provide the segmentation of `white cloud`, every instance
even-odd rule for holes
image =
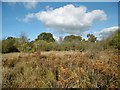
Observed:
[[[8,5],[13,6],[17,3],[21,4],[27,9],[32,10],[30,9],[35,9],[37,5],[38,2],[35,0],[30,0],[32,1],[27,2],[29,1],[23,2],[8,2]]]
[[[33,0],[33,2],[24,2],[23,4],[26,9],[35,9],[37,4],[37,2]]]
[[[46,10],[53,10],[53,8],[48,5],[48,6],[45,7]]]
[[[94,34],[98,36],[98,37],[102,39],[102,38],[106,38],[113,34],[114,32],[118,30],[118,26],[112,26],[114,27],[105,28],[98,32],[94,32]]]
[[[27,14],[27,16],[26,14],[24,18],[15,18],[19,21],[22,21],[27,23],[28,22],[32,19],[35,18],[34,14]]]
[[[71,34],[75,34],[80,35],[82,34],[90,28],[94,22],[106,20],[107,18],[107,16],[103,10],[94,10],[90,12],[87,12],[87,8],[84,6],[75,7],[74,5],[70,4],[68,5],[54,9],[48,9],[47,11],[43,11],[36,13],[34,13],[34,16],[43,23],[49,28],[51,28],[56,31],[58,32]],[[27,19],[33,19],[32,18],[28,18],[26,14],[26,16],[27,17],[23,18],[28,20],[26,21],[30,21]]]
[[[55,40],[56,41],[58,42],[59,41],[59,37],[55,36],[54,34],[53,37]]]

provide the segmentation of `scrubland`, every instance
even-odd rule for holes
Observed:
[[[13,53],[3,54],[2,57],[3,72],[2,87],[5,88],[106,88],[104,89],[113,88],[120,88],[120,66],[119,55],[118,50],[112,49],[107,49],[102,51],[96,50],[86,51],[82,52],[78,51],[55,51],[43,52],[25,53]]]

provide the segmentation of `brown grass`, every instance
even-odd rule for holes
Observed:
[[[115,88],[120,88],[120,75],[119,68],[120,70],[119,64],[118,53],[114,50],[108,50],[104,51],[94,51],[90,52],[90,51],[85,52],[65,51],[56,51],[44,52],[28,53],[30,54],[24,53],[17,53],[3,54],[3,60],[2,58],[3,68],[3,81],[2,79],[3,88],[9,87],[12,88],[46,88],[60,87],[67,88]]]

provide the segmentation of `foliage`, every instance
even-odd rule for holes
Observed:
[[[24,32],[22,32],[21,34],[20,32],[19,40],[19,44],[23,44],[27,42],[29,42],[29,40]]]
[[[120,50],[120,28],[119,30],[115,32],[112,36],[112,37],[109,38],[109,45],[114,47],[115,48]]]
[[[32,52],[32,44],[30,42],[26,42],[26,43],[21,44],[18,49],[22,52]]]
[[[21,52],[27,52],[44,51],[79,51],[83,52],[81,51],[86,51],[92,48],[92,49],[96,49],[103,50],[111,48],[111,47],[114,48],[120,49],[120,31],[118,32],[117,32],[109,37],[110,38],[104,39],[100,41],[97,40],[97,36],[96,38],[93,34],[89,34],[87,35],[88,39],[89,40],[82,39],[82,37],[81,36],[77,36],[73,35],[67,36],[62,40],[62,38],[60,38],[59,43],[55,41],[52,34],[50,33],[46,33],[44,32],[39,35],[38,35],[37,39],[34,39],[36,40],[30,42],[26,35],[23,33],[22,32],[19,38],[8,37],[7,39],[1,41],[3,42],[2,47],[3,53],[10,52],[20,51]]]
[[[17,38],[11,37],[6,38],[8,39],[2,40],[2,53],[7,53],[14,52],[18,52],[19,51],[15,45],[16,39]]]
[[[41,32],[40,36],[39,34],[36,40],[43,40],[49,42],[55,42],[55,39],[54,39],[52,34],[50,33],[43,32],[42,34]]]
[[[69,35],[71,36],[67,36],[63,39],[65,40],[63,41],[74,42],[72,41],[77,42],[82,40],[82,37],[81,36]]]
[[[32,44],[34,43],[30,42],[29,41],[29,40],[26,35],[25,33],[21,33],[18,39],[17,40],[16,45],[20,52],[30,52],[31,51],[33,47],[32,48],[33,45]]]
[[[87,37],[88,37],[88,41],[91,42],[95,42],[97,40],[97,36],[96,38],[93,34],[88,34]]]

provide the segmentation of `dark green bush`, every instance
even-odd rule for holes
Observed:
[[[7,39],[3,40],[2,41],[2,53],[6,53],[15,52],[19,52],[19,51],[16,46],[15,44],[16,40],[14,37],[8,37]]]
[[[117,49],[120,50],[120,29],[116,32],[115,31],[115,35],[114,33],[110,38],[109,43],[110,46],[112,46]]]

